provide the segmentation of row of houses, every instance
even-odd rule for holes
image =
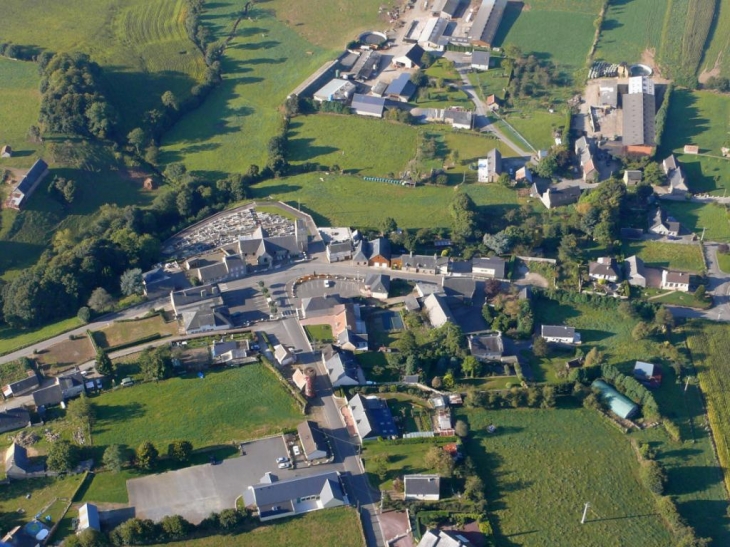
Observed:
[[[589,278],[599,281],[617,282],[624,278],[630,285],[645,288],[650,285],[649,281],[650,277],[661,278],[657,288],[685,292],[689,292],[693,284],[693,274],[689,272],[663,269],[659,271],[647,268],[638,256],[630,256],[624,262],[623,273],[613,258],[604,257],[589,263]]]

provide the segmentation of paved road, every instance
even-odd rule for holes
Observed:
[[[730,275],[723,272],[720,268],[717,257],[718,243],[711,242],[704,244],[703,248],[708,266],[708,281],[707,292],[713,295],[714,306],[708,310],[697,310],[688,308],[670,307],[670,309],[676,317],[689,318],[700,318],[713,321],[724,322],[730,321]]]

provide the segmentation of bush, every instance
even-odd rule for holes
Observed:
[[[89,322],[91,318],[91,311],[89,307],[85,306],[83,306],[78,310],[77,317],[85,324]]]
[[[59,472],[67,472],[73,470],[78,464],[80,460],[80,454],[77,446],[66,440],[57,440],[51,447],[48,453],[46,463],[49,470]]]
[[[666,480],[666,476],[662,467],[658,462],[652,460],[648,460],[641,465],[639,475],[642,482],[646,488],[656,495],[660,495],[663,493]]]

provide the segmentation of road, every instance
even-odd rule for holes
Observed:
[[[707,310],[699,310],[688,308],[677,307],[673,306],[669,308],[675,317],[688,318],[699,318],[719,322],[726,322],[730,321],[730,275],[723,272],[720,268],[717,256],[719,243],[709,242],[703,245],[703,249],[708,267],[707,271],[708,281],[707,292],[713,296],[713,307]]]

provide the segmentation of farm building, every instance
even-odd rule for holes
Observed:
[[[630,419],[638,413],[639,407],[628,398],[620,393],[612,386],[601,380],[595,380],[591,385],[592,388],[598,390],[601,398],[609,407],[612,412],[623,419]]]
[[[462,0],[438,0],[434,4],[432,10],[434,15],[438,15],[444,18],[451,19],[455,18],[462,4]]]
[[[403,67],[409,69],[423,67],[423,58],[425,51],[420,45],[414,44],[404,55],[396,57],[392,61],[394,65]]]
[[[600,257],[594,262],[589,262],[589,278],[596,280],[603,280],[613,282],[618,281],[620,275],[614,259],[610,257]]]
[[[536,193],[539,198],[548,210],[556,207],[569,205],[577,202],[580,198],[582,191],[579,186],[573,186],[560,189],[552,188],[548,188],[541,196],[537,188],[533,183],[533,187],[531,190],[531,194]]]
[[[648,387],[652,388],[656,388],[660,386],[662,381],[662,369],[660,365],[640,361],[636,361],[633,371],[634,378]]]
[[[641,146],[647,146],[652,148],[656,145],[655,124],[656,107],[654,82],[648,78],[643,76],[629,77],[628,93],[623,95],[623,143],[624,147]],[[627,151],[631,151],[630,147]]]
[[[385,91],[385,97],[400,102],[408,102],[416,91],[416,86],[411,82],[409,73],[401,73],[398,77],[393,80]]]
[[[474,45],[486,47],[491,47],[500,24],[505,10],[507,6],[507,0],[482,0],[480,7],[469,31],[468,36],[469,41]]]
[[[48,173],[48,166],[43,160],[39,159],[34,164],[18,185],[12,191],[6,203],[9,208],[20,209],[27,201],[35,191],[40,183]]]
[[[306,458],[310,461],[318,459],[326,458],[328,454],[327,444],[323,433],[315,423],[308,419],[297,426],[297,432]]]
[[[490,64],[490,52],[482,50],[476,50],[472,52],[471,61],[471,68],[475,70],[488,71]]]
[[[505,279],[505,273],[506,263],[504,259],[497,257],[488,257],[486,258],[476,258],[472,259],[472,273],[477,276],[500,279]]]
[[[444,34],[449,24],[449,20],[445,18],[436,17],[428,20],[425,25],[418,39],[418,43],[424,50],[443,51],[449,40]]]
[[[682,292],[689,292],[690,290],[691,279],[692,275],[688,272],[666,270],[662,270],[662,275],[661,288],[667,290],[674,290]]]
[[[98,532],[101,531],[101,527],[98,508],[95,504],[86,503],[79,508],[79,519],[76,534],[83,532],[84,530],[91,529]]]
[[[404,475],[404,499],[409,500],[434,501],[440,500],[440,476],[435,474],[421,474],[417,475]]]
[[[389,438],[394,438],[398,436],[398,431],[389,407],[385,401],[374,396],[364,396],[357,394],[347,403],[353,418],[358,436],[361,441],[378,437]]]
[[[445,123],[450,123],[452,127],[459,129],[471,129],[473,125],[473,113],[462,108],[452,107],[443,110],[442,118]]]
[[[30,416],[29,412],[22,408],[15,408],[13,409],[9,409],[3,412],[0,412],[0,433],[2,433],[30,426],[31,424]]]
[[[359,94],[354,94],[351,105],[351,109],[358,115],[368,116],[382,118],[385,105],[385,99],[383,98],[376,97]]]
[[[376,52],[373,50],[368,50],[360,54],[350,70],[353,79],[359,81],[366,81],[373,77],[378,70],[381,59],[381,54]]]
[[[502,156],[500,151],[495,148],[488,153],[486,158],[478,159],[478,182],[496,182],[501,174],[502,172]]]
[[[576,332],[575,327],[547,325],[541,325],[541,335],[548,343],[567,344],[573,345],[574,344],[580,344],[581,340],[580,333]]]
[[[603,107],[617,108],[618,102],[618,83],[616,80],[604,81],[599,84],[599,105]]]
[[[647,283],[646,274],[643,261],[638,256],[634,255],[625,259],[624,264],[626,279],[631,286],[646,287]]]
[[[0,157],[4,158],[8,158],[12,157],[12,148],[8,145],[4,145],[0,150]]]
[[[355,92],[357,88],[356,84],[347,80],[339,79],[336,78],[332,80],[316,92],[314,93],[313,97],[316,102],[334,101],[337,102],[347,102]]]

